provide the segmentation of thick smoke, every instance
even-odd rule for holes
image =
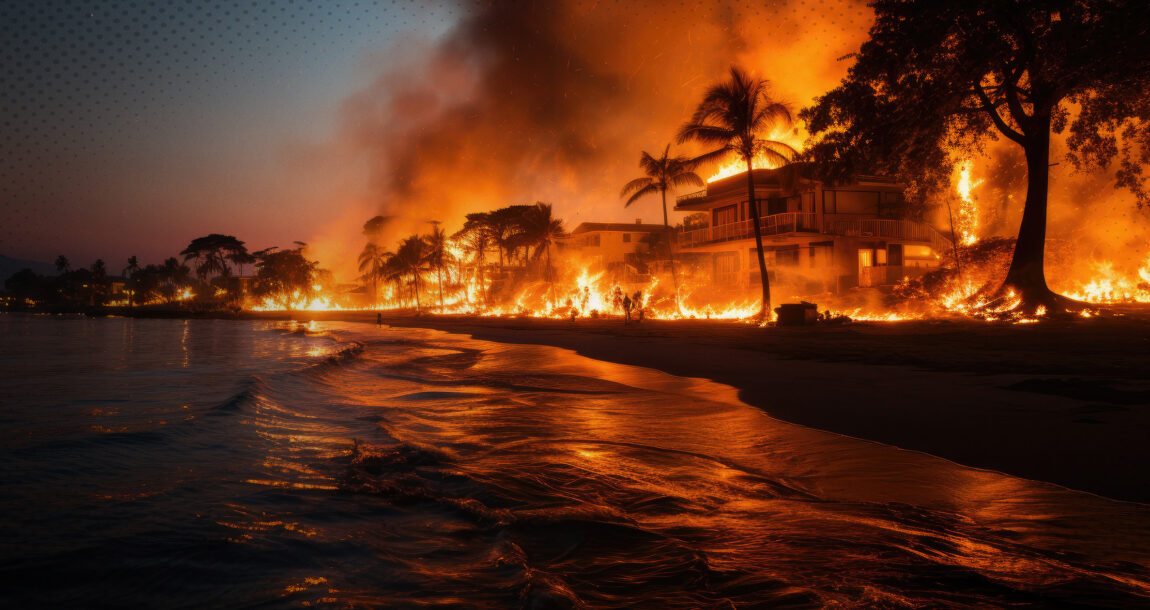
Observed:
[[[741,65],[772,81],[774,94],[798,109],[835,84],[845,73],[847,63],[837,59],[859,47],[871,22],[871,12],[860,2],[765,2],[746,5],[677,4],[641,0],[629,2],[502,2],[466,6],[464,18],[437,42],[404,41],[380,61],[376,80],[345,100],[337,148],[348,165],[363,164],[370,177],[364,193],[354,199],[369,202],[370,213],[396,216],[387,243],[408,233],[427,230],[427,221],[441,220],[451,232],[459,226],[465,213],[517,203],[549,201],[570,228],[587,220],[662,221],[657,201],[651,200],[625,210],[618,195],[623,183],[637,176],[639,151],[662,152],[708,85],[722,79],[731,63]],[[352,260],[361,241],[355,238],[365,217],[333,223],[315,245],[325,263],[344,271],[335,259]]]

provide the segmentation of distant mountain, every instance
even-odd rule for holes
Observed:
[[[48,275],[53,276],[58,274],[54,264],[45,262],[15,259],[0,254],[0,290],[3,286],[3,282],[14,274],[22,270],[27,268],[40,275]]]

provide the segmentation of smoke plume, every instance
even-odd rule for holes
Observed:
[[[859,1],[751,3],[747,5],[680,4],[643,0],[633,2],[500,2],[466,5],[461,21],[436,41],[404,41],[379,62],[374,82],[347,98],[342,109],[337,147],[348,165],[363,164],[370,177],[360,200],[367,202],[371,213],[395,216],[387,243],[413,231],[427,231],[427,221],[442,220],[449,232],[458,228],[465,213],[519,203],[550,201],[570,229],[587,220],[662,221],[658,200],[644,201],[625,211],[618,189],[637,175],[640,151],[660,152],[695,107],[705,87],[724,78],[729,65],[738,64],[772,81],[774,95],[798,109],[835,84],[845,73],[847,63],[837,59],[859,47],[871,22],[871,12]],[[331,226],[317,242],[317,253],[353,260],[359,225]]]

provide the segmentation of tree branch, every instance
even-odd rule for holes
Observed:
[[[973,90],[982,103],[983,108],[991,117],[995,125],[1003,135],[1017,143],[1022,144],[1024,140],[1024,135],[1008,126],[999,114],[995,106],[982,88],[981,83],[975,82]]]

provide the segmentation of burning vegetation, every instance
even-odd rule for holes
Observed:
[[[1150,54],[1130,41],[1145,40],[1150,8],[1134,2],[1015,3],[876,0],[867,11],[851,1],[797,18],[797,4],[772,4],[769,19],[701,5],[670,14],[657,4],[642,7],[666,22],[648,24],[614,8],[495,4],[476,6],[441,40],[388,63],[376,82],[346,100],[337,155],[371,168],[369,199],[383,212],[363,225],[363,242],[346,226],[313,246],[249,253],[235,237],[209,234],[161,265],[130,265],[116,278],[99,269],[61,270],[61,280],[20,273],[8,283],[9,305],[54,302],[217,309],[377,309],[446,314],[588,317],[719,318],[767,321],[774,304],[810,301],[821,304],[824,318],[886,320],[952,316],[1025,322],[1067,313],[1091,317],[1112,305],[1150,302],[1150,237],[1140,211],[1148,200],[1141,169],[1150,155]],[[662,202],[662,224],[586,221],[656,200]],[[662,154],[641,153],[641,178],[618,161],[655,143]],[[819,42],[795,33],[835,24],[844,34]],[[549,204],[506,205],[540,198],[582,221],[566,224]],[[333,266],[346,282],[319,268],[314,256]],[[665,31],[681,33],[688,43],[663,39]],[[732,59],[755,70],[723,69]],[[798,113],[788,99],[808,101]]]

